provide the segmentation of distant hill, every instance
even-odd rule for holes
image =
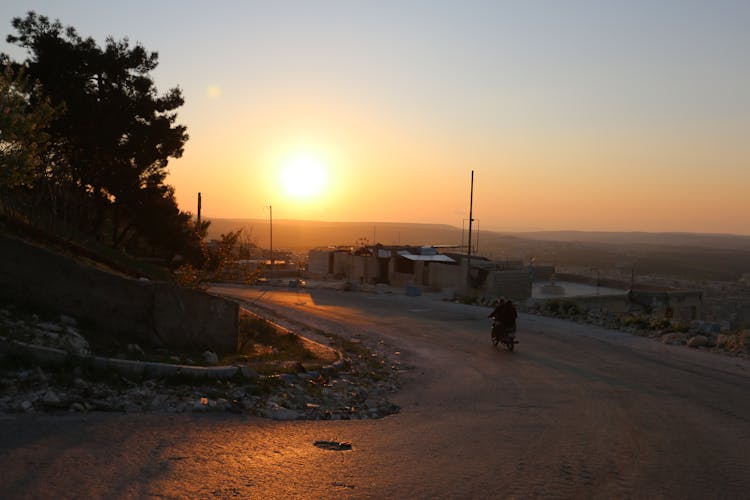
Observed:
[[[556,231],[513,233],[486,231],[481,229],[472,236],[474,250],[479,254],[495,260],[522,260],[527,262],[533,257],[537,263],[571,268],[635,270],[638,274],[658,275],[698,281],[705,280],[737,281],[744,273],[750,273],[750,236],[714,234]],[[417,245],[461,245],[468,237],[467,231],[450,225],[376,222],[338,222],[273,220],[273,245],[276,249],[304,252],[311,248],[342,245],[351,246],[364,237],[370,243]],[[269,221],[258,219],[210,219],[209,238],[218,238],[220,234],[243,228],[252,241],[260,247],[269,248]]]
[[[364,237],[370,243],[417,245],[459,245],[461,240],[461,229],[447,225],[374,222],[332,222],[273,219],[273,246],[280,249],[301,250],[324,246],[353,245]],[[269,219],[238,219],[212,218],[208,238],[218,239],[221,234],[243,228],[245,234],[250,235],[257,245],[265,248],[269,247]]]
[[[366,238],[369,243],[423,245],[460,245],[462,241],[462,228],[444,224],[431,224],[376,222],[340,222],[306,221],[281,219],[273,221],[274,246],[291,249],[307,249],[320,246],[355,244],[360,238]],[[499,232],[480,229],[477,234],[475,226],[473,238],[479,237],[481,247],[483,242],[494,245],[500,242],[508,244],[530,243],[535,241],[558,242],[575,242],[611,245],[644,245],[690,247],[735,250],[750,250],[750,236],[722,234],[621,232],[551,231],[523,232]],[[242,228],[256,239],[259,246],[267,247],[269,238],[269,221],[265,219],[244,219],[212,218],[208,238],[218,238],[220,234]],[[463,239],[468,238],[468,228],[463,228]]]
[[[544,231],[542,232],[534,232],[512,233],[519,238],[548,241],[574,242],[572,241],[612,244],[673,246],[680,246],[701,247],[719,249],[745,249],[750,250],[750,236],[723,234],[677,233],[618,232],[553,231]]]

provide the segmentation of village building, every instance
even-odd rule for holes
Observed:
[[[423,290],[488,298],[505,297],[521,300],[531,296],[531,278],[528,270],[520,262],[513,266],[503,263],[496,263],[480,256],[472,256],[470,261],[467,255],[456,253],[440,253],[441,248],[432,246],[387,246],[379,245],[356,247],[330,247],[311,250],[308,256],[308,277],[313,278],[325,278],[344,279],[355,285],[374,284],[382,283],[397,287],[405,287],[409,293],[418,293]]]
[[[639,311],[655,318],[665,318],[685,322],[704,318],[704,293],[696,290],[659,289],[643,286],[618,289],[596,285],[555,281],[555,266],[527,264],[520,260],[492,261],[485,257],[454,252],[457,247],[415,246],[387,246],[379,244],[359,247],[349,246],[317,248],[309,251],[307,277],[314,279],[343,279],[353,287],[382,284],[405,289],[407,294],[418,294],[422,292],[441,292],[447,296],[462,296],[488,300],[503,297],[518,301],[531,300],[534,304],[552,300],[563,300],[576,303],[580,309],[622,314]]]

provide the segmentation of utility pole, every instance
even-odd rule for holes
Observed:
[[[469,220],[467,219],[462,219],[461,239],[461,243],[460,247],[461,251],[464,247],[464,238],[465,226],[465,222]]]
[[[474,253],[475,255],[479,255],[478,249],[479,231],[479,224],[480,220],[476,218],[475,222],[477,222],[476,235],[475,240]]]
[[[273,252],[273,242],[272,219],[272,206],[270,205],[266,208],[269,208],[269,230],[270,236],[269,249],[270,257],[269,255],[270,267],[270,274],[273,278],[274,263]]]
[[[201,222],[201,211],[202,203],[201,194],[202,193],[198,192],[197,207],[197,225],[199,226]]]
[[[470,289],[471,287],[471,275],[470,271],[471,267],[471,249],[472,233],[473,211],[473,196],[474,176],[474,172],[472,169],[471,174],[470,204],[468,239],[467,264],[467,284]]]

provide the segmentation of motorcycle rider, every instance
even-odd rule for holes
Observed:
[[[493,327],[493,336],[499,337],[501,336],[505,336],[510,332],[515,332],[516,326],[517,311],[512,301],[501,298],[495,302],[495,309],[487,316],[495,320]]]

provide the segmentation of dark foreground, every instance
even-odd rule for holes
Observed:
[[[746,498],[750,487],[750,384],[747,361],[661,344],[642,338],[544,318],[522,316],[517,351],[511,354],[490,346],[487,310],[417,298],[314,291],[310,296],[268,291],[262,299],[267,307],[292,309],[288,314],[300,320],[306,315],[315,326],[363,337],[413,367],[404,374],[405,388],[392,398],[402,408],[400,413],[380,420],[276,422],[242,415],[189,414],[181,415],[150,414],[0,417],[0,468],[3,472],[3,498],[100,497],[383,498]],[[351,449],[338,450],[314,445],[320,440],[351,442]],[[226,290],[256,299],[258,291]]]

